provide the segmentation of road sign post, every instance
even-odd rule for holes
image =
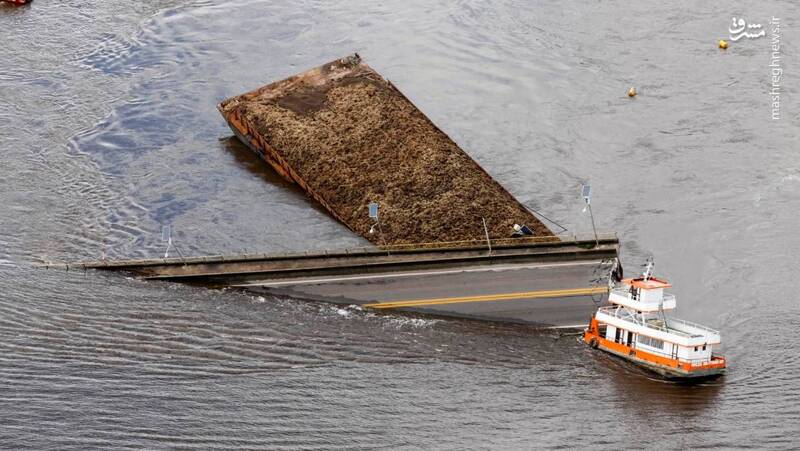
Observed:
[[[376,226],[378,229],[379,233],[383,234],[382,233],[380,221],[379,216],[379,204],[376,202],[372,202],[368,204],[369,213],[369,217],[375,221],[375,222],[372,226],[369,231],[370,234],[374,233]]]
[[[491,256],[492,252],[491,243],[488,231],[488,228],[484,217],[482,217],[483,226],[487,243],[489,253]]]
[[[595,223],[592,212],[590,199],[591,199],[591,185],[582,185],[581,194],[586,204],[584,211],[588,209],[590,216],[596,243],[596,246],[599,246],[599,241],[596,230]]]
[[[171,232],[171,225],[162,226],[162,234],[161,236],[162,242],[167,242],[167,247],[163,258],[168,258],[168,254],[170,249],[172,245]]]

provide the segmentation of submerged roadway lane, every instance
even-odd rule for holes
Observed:
[[[440,270],[414,271],[282,280],[259,280],[235,286],[261,293],[343,304],[355,304],[374,309],[409,311],[487,320],[520,322],[553,327],[581,327],[585,325],[596,308],[606,300],[606,277],[610,269],[610,262],[599,260],[583,260],[573,262],[490,265]]]

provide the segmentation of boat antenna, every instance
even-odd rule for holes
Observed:
[[[651,254],[648,258],[645,265],[645,269],[643,273],[643,280],[645,281],[649,280],[653,276],[654,264],[654,258]],[[665,328],[668,327],[667,322],[667,318],[663,306],[664,301],[663,294],[659,302],[659,315],[663,322]]]
[[[653,273],[654,265],[654,260],[652,256],[650,256],[647,260],[643,274],[643,280],[647,281],[648,280],[652,277]]]

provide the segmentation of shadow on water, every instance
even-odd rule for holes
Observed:
[[[594,360],[597,366],[602,368],[610,383],[611,388],[618,392],[619,399],[624,400],[624,407],[635,410],[637,414],[642,416],[655,415],[665,415],[688,416],[701,413],[707,409],[716,405],[725,382],[725,375],[717,379],[690,383],[671,381],[659,377],[655,374],[617,357],[598,352],[592,352],[597,356]]]
[[[306,195],[297,185],[286,180],[279,174],[268,164],[245,145],[235,136],[230,136],[219,140],[221,147],[228,153],[233,156],[236,165],[270,184],[289,189],[296,193]]]
[[[305,198],[308,205],[327,216],[330,214],[321,205],[309,198],[303,190],[296,184],[288,181],[279,174],[267,163],[244,144],[235,136],[230,136],[219,140],[220,146],[229,154],[233,157],[233,162],[240,168],[271,185],[286,189],[292,193]]]

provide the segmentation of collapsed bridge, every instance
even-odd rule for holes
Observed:
[[[263,294],[347,305],[354,304],[381,311],[394,310],[496,321],[520,322],[547,327],[583,327],[597,307],[607,302],[608,278],[621,273],[618,262],[619,242],[615,234],[555,235],[424,115],[396,88],[354,54],[221,102],[219,109],[236,136],[288,181],[295,183],[334,217],[377,247],[283,255],[261,254],[83,262],[65,265],[69,268],[126,271],[145,279],[237,288]],[[380,204],[380,223],[375,223],[366,210],[373,201]],[[516,224],[525,225],[522,238],[509,238]]]

